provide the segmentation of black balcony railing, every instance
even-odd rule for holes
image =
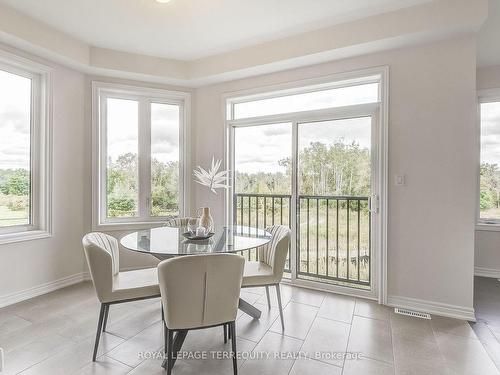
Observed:
[[[370,286],[370,255],[371,227],[368,197],[338,196],[320,196],[300,195],[297,202],[296,249],[297,278],[336,283],[355,284],[361,286]],[[234,195],[234,219],[238,225],[246,225],[261,228],[276,224],[291,226],[292,220],[292,195],[247,194],[239,193]],[[258,251],[254,250],[247,253],[248,259],[256,260],[258,256]],[[286,268],[290,272],[290,263],[288,259]]]

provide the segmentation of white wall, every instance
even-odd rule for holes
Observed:
[[[83,260],[81,238],[84,231],[84,218],[82,214],[84,202],[84,187],[88,182],[84,170],[85,161],[84,126],[84,75],[55,65],[52,76],[53,92],[53,120],[52,124],[53,138],[53,234],[50,238],[0,245],[0,304],[13,298],[12,294],[72,276],[81,277]]]
[[[475,237],[475,275],[482,276],[500,278],[500,231],[495,231],[477,230]],[[500,66],[492,66],[488,67],[480,68],[477,71],[477,87],[479,90],[484,89],[500,89]],[[476,161],[478,157],[476,154]]]
[[[389,174],[392,183],[394,174],[406,174],[408,185],[398,188],[389,183],[388,264],[388,294],[392,299],[401,297],[424,301],[430,306],[447,305],[470,314],[472,307],[473,291],[475,174],[475,87],[476,83],[475,40],[469,37],[460,39],[381,53],[205,87],[196,90],[194,105],[196,119],[193,134],[194,163],[206,163],[214,156],[222,159],[224,147],[223,113],[220,99],[223,93],[383,65],[390,65]],[[223,220],[223,197],[211,195],[201,187],[195,187],[196,206],[208,205],[213,208],[216,222]]]

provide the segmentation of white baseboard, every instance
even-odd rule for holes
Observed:
[[[473,308],[447,304],[437,302],[397,296],[388,296],[388,306],[403,308],[426,313],[470,321],[476,321],[474,310]]]
[[[476,266],[474,269],[474,275],[477,276],[495,278],[500,278],[500,269],[496,269],[483,267]]]
[[[35,297],[72,285],[81,282],[85,280],[85,273],[82,272],[77,274],[65,277],[60,279],[27,289],[10,294],[6,295],[0,296],[0,308],[10,305]]]

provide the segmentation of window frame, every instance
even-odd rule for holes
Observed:
[[[331,119],[332,115],[339,118],[355,117],[360,113],[371,109],[372,115],[377,117],[378,125],[376,135],[378,142],[377,158],[378,184],[378,219],[373,230],[372,277],[372,287],[371,291],[356,290],[338,285],[332,285],[322,284],[319,288],[361,297],[375,299],[383,304],[387,304],[387,271],[388,183],[388,138],[389,116],[389,66],[379,66],[350,72],[335,73],[328,75],[281,83],[224,93],[221,98],[221,111],[223,115],[225,130],[224,136],[225,152],[224,164],[226,169],[233,170],[234,140],[232,129],[236,127],[269,124],[289,121],[301,122],[304,118],[317,120],[326,119]],[[358,85],[379,82],[379,98],[377,102],[294,112],[237,119],[233,117],[233,107],[235,103],[324,90]],[[229,185],[224,202],[224,222],[229,226],[233,221],[233,184]],[[296,258],[292,257],[290,265],[292,269],[291,280],[286,282],[296,285],[317,289],[319,284],[301,279],[297,279],[294,273]],[[296,228],[292,228],[292,253],[296,252]],[[292,142],[297,140],[295,135]]]
[[[481,109],[481,105],[487,103],[494,103],[498,102],[500,105],[500,88],[495,88],[491,89],[479,90],[477,96],[477,169],[477,173],[476,204],[476,230],[489,231],[500,231],[500,219],[493,219],[481,218],[480,213],[480,195],[481,191],[480,178],[481,154],[481,134],[482,130]]]
[[[191,102],[191,94],[187,92],[174,91],[96,81],[92,81],[92,137],[93,163],[92,184],[93,188],[92,197],[92,225],[94,230],[119,230],[138,229],[164,222],[167,217],[154,217],[150,215],[151,201],[151,146],[150,137],[151,127],[150,104],[155,103],[176,105],[180,106],[179,143],[179,216],[189,211],[189,180],[187,170],[190,165],[188,143],[190,124]],[[107,174],[106,146],[106,112],[104,102],[108,98],[134,100],[138,101],[138,159],[139,171],[138,216],[128,218],[107,218],[107,212],[106,178]]]
[[[30,141],[30,223],[0,228],[0,244],[10,243],[51,237],[52,233],[52,134],[51,130],[52,116],[52,96],[51,73],[53,68],[0,49],[0,70],[31,79]]]

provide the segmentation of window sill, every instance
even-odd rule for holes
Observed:
[[[52,237],[52,233],[47,231],[41,230],[32,230],[30,231],[26,231],[0,234],[0,245],[5,244],[20,242],[40,239]]]
[[[491,231],[496,232],[496,231],[500,232],[500,223],[477,223],[475,227],[475,230],[480,231]]]
[[[103,231],[107,232],[118,231],[123,231],[138,230],[147,229],[164,225],[166,219],[162,221],[146,222],[128,222],[116,223],[118,222],[110,223],[101,223],[93,226],[93,231]]]

